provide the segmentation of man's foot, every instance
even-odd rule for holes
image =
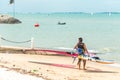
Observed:
[[[80,70],[81,70],[81,68],[77,68]]]
[[[88,70],[85,68],[83,68],[83,70]]]

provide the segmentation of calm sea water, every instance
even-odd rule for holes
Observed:
[[[19,14],[21,13],[17,14],[14,16],[22,21],[22,24],[0,24],[0,35],[4,38],[12,41],[16,41],[18,42],[30,40],[33,36],[34,40],[34,47],[46,47],[51,48],[58,47],[73,48],[75,44],[76,44],[79,37],[83,37],[84,41],[84,43],[86,43],[88,49],[96,50],[100,52],[101,53],[104,53],[104,55],[102,54],[100,56],[106,59],[115,60],[116,62],[120,62],[120,36],[120,14],[111,14],[111,16],[105,13],[103,14],[92,14],[94,15],[79,13],[60,13],[42,14],[38,13],[32,14],[31,13],[27,14]],[[1,45],[19,46],[26,47],[30,47],[31,44],[29,43],[12,43],[1,40]],[[66,22],[66,25],[58,25],[59,20],[61,22]],[[39,27],[36,27],[33,25],[37,23],[41,24],[40,25]]]

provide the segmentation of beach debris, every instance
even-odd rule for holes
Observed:
[[[48,68],[46,71],[49,72]]]
[[[35,75],[26,75],[19,73],[16,72],[11,70],[7,70],[7,68],[0,68],[0,76],[1,74],[0,78],[3,80],[44,80],[44,79],[40,77],[36,77],[39,75],[33,76]]]
[[[34,69],[30,71],[34,73],[37,72],[39,71],[35,69]]]
[[[15,67],[15,64],[12,66]]]

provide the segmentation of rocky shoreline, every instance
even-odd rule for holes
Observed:
[[[22,23],[20,20],[8,15],[4,15],[0,14],[0,24],[17,24]]]

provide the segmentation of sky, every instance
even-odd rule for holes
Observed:
[[[14,8],[15,10],[15,12],[28,13],[33,13],[40,12],[38,13],[58,12],[120,12],[120,0],[15,0],[15,3],[11,5],[9,4],[9,0],[1,0],[0,3],[0,13],[13,12]]]

